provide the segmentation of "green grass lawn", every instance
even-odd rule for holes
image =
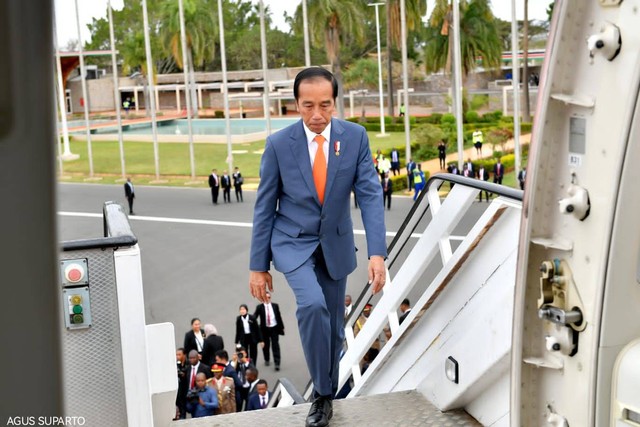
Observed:
[[[191,172],[190,166],[189,147],[188,143],[158,143],[160,175],[165,176],[190,176]],[[149,142],[124,142],[125,162],[127,175],[155,175],[155,168],[153,144]],[[223,144],[196,143],[194,145],[196,176],[207,176],[213,168],[217,168],[220,173],[227,168],[227,145]],[[101,175],[114,175],[119,176],[121,172],[119,146],[117,141],[92,141],[92,147],[94,174]],[[256,142],[233,144],[232,150],[246,152],[233,154],[233,165],[239,167],[245,177],[249,179],[258,177],[260,160],[265,141],[261,140]],[[77,176],[89,176],[88,146],[87,142],[71,139],[71,152],[81,155],[78,160],[63,163],[64,174],[71,174]],[[404,133],[394,133],[387,137],[381,138],[376,137],[374,133],[369,133],[371,149],[374,153],[378,148],[383,149],[404,145]]]

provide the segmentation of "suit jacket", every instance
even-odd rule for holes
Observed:
[[[213,377],[210,366],[200,362],[197,369],[197,373],[204,373],[208,379]],[[190,381],[191,377],[192,365],[187,364],[185,374],[183,378],[184,383],[184,387],[189,390]]]
[[[367,134],[362,126],[332,118],[324,203],[320,204],[313,178],[307,140],[301,120],[268,137],[260,168],[261,180],[255,204],[250,257],[250,271],[268,271],[272,260],[276,270],[286,274],[306,262],[320,243],[328,272],[332,279],[337,280],[344,278],[356,268],[356,256],[350,202],[351,188],[355,189],[365,229],[369,257],[376,255],[387,257],[381,186],[373,164]]]
[[[391,195],[393,192],[393,184],[390,178],[388,180],[387,190],[384,189],[385,183],[383,179],[381,182],[381,186],[383,190],[383,194],[387,195]]]
[[[249,318],[249,324],[251,336],[255,343],[261,342],[263,341],[262,334],[258,325],[256,319],[252,314],[248,314]],[[237,316],[236,323],[236,328],[235,343],[241,343],[241,338],[245,335],[243,323],[241,319],[241,316]]]
[[[477,178],[483,180],[483,181],[487,181],[489,178],[490,173],[489,172],[487,169],[484,169],[484,175],[482,178],[480,175],[480,168],[477,172]]]
[[[504,175],[504,166],[502,163],[500,166],[500,172],[498,172],[498,165],[496,162],[493,169],[494,177],[503,177]]]
[[[215,361],[215,355],[218,350],[223,350],[224,346],[223,337],[216,335],[210,335],[205,338],[203,345],[202,357],[201,361],[211,366]]]
[[[408,309],[407,311],[402,314],[399,318],[399,324],[403,324],[402,323],[411,311],[411,309]]]
[[[256,308],[254,316],[259,321],[262,334],[264,337],[267,327],[266,310],[264,304],[259,304]],[[279,308],[279,305],[275,303],[271,303],[275,317],[277,323],[275,327],[279,335],[284,335],[284,326]]]
[[[191,350],[198,350],[197,345],[196,339],[193,330],[190,330],[185,334],[184,343],[183,347],[188,358],[188,355]],[[204,338],[204,334],[202,330],[200,332],[203,336]]]
[[[230,188],[231,186],[231,177],[227,175],[228,176],[224,176],[224,174],[221,178],[221,186],[224,188]]]
[[[131,185],[127,182],[124,185],[124,189],[126,197],[129,198],[129,197],[133,198],[135,197],[134,190],[133,190]]]
[[[213,188],[215,187],[219,187],[220,183],[219,177],[216,175],[210,174],[208,179],[209,187]]]
[[[248,400],[246,411],[248,411],[262,409],[261,404],[261,397],[257,392],[252,394],[251,394]],[[266,395],[267,403],[268,404],[270,397],[270,393],[267,391]]]
[[[238,395],[243,385],[241,381],[235,368],[229,362],[229,365],[228,363],[223,371],[223,376],[225,377],[229,377],[233,379],[235,387],[236,395]]]
[[[240,172],[237,172],[232,175],[233,179],[233,185],[236,186],[241,186],[242,184],[243,183],[239,182],[241,180],[242,176]],[[243,179],[242,180],[243,182]]]

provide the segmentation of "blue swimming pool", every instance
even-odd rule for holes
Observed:
[[[225,135],[225,119],[193,119],[192,123],[193,135]],[[231,135],[244,135],[266,131],[266,123],[265,119],[231,119]],[[188,135],[188,124],[186,119],[177,119],[158,123],[158,135]],[[131,125],[123,126],[123,133],[127,135],[151,135],[151,124],[149,123]],[[279,130],[299,120],[298,118],[275,118],[271,120],[271,126],[273,131]],[[118,130],[114,127],[110,128],[98,129],[93,133],[102,134],[116,134]]]

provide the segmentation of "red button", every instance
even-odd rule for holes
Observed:
[[[71,282],[77,282],[81,280],[82,276],[82,272],[78,269],[73,268],[75,269],[70,270],[68,274],[68,280]]]

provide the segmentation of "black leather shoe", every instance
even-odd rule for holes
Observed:
[[[312,404],[308,415],[306,419],[305,427],[324,427],[328,425],[333,413],[331,397],[326,397],[320,396],[315,399]]]

